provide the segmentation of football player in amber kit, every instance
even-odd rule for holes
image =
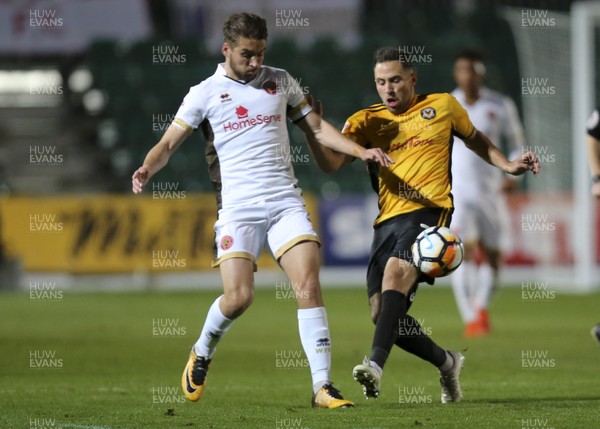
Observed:
[[[416,293],[419,281],[431,281],[420,274],[412,263],[411,245],[422,229],[421,224],[449,226],[453,209],[451,189],[451,159],[453,136],[457,136],[474,152],[485,161],[510,174],[518,175],[530,170],[537,175],[540,163],[533,152],[524,153],[512,161],[508,161],[499,149],[492,144],[487,137],[474,128],[466,112],[450,94],[416,94],[415,89],[417,78],[415,69],[400,50],[395,48],[380,48],[375,53],[374,75],[377,92],[383,102],[356,112],[347,121],[341,132],[363,147],[383,149],[395,162],[388,167],[370,166],[371,179],[378,193],[380,211],[374,226],[374,234],[367,276],[367,285],[372,318],[376,325],[370,356],[354,368],[353,376],[362,386],[366,397],[378,397],[383,369],[393,344],[431,363],[439,369],[442,389],[441,403],[458,402],[462,397],[459,380],[464,358],[460,353],[441,348],[426,335],[417,321],[407,314]],[[309,144],[319,166],[326,171],[332,171],[351,161],[350,157],[322,147],[309,139]]]

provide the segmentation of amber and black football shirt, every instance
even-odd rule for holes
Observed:
[[[371,148],[381,148],[396,162],[388,167],[382,167],[378,169],[376,181],[378,190],[380,212],[374,224],[376,224],[392,217],[427,207],[453,208],[451,189],[451,159],[453,134],[462,139],[472,136],[474,128],[466,112],[454,97],[447,93],[437,93],[425,95],[416,95],[407,111],[401,114],[393,114],[382,104],[376,104],[355,113],[347,120],[342,133],[364,147]]]

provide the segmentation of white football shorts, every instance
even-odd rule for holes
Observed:
[[[311,223],[309,215],[304,205],[303,199],[299,197],[291,197],[283,199],[257,202],[250,205],[239,206],[220,210],[215,225],[216,258],[212,263],[213,268],[219,266],[222,261],[229,258],[238,257],[250,259],[255,263],[262,252],[263,248],[267,244],[275,260],[279,259],[285,252],[297,244],[304,241],[313,241],[320,243],[318,236]]]
[[[492,202],[483,200],[476,203],[470,202],[455,201],[455,208],[452,217],[451,227],[465,243],[481,241],[486,248],[501,250],[506,250],[510,242],[510,225],[508,212],[504,198],[498,195],[498,199]]]

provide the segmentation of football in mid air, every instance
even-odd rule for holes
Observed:
[[[423,273],[431,277],[443,277],[451,273],[462,263],[464,251],[462,242],[458,235],[448,228],[438,226],[428,227],[422,225],[427,228],[423,230],[417,237],[411,248],[413,261],[417,268]]]

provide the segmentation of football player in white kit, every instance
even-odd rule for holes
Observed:
[[[490,332],[488,308],[492,294],[495,289],[501,260],[501,250],[506,244],[510,225],[504,192],[515,187],[517,179],[482,161],[461,142],[454,142],[452,157],[452,186],[455,207],[451,227],[458,232],[464,243],[465,255],[463,263],[451,277],[452,285],[457,304],[465,326],[465,337],[478,336]],[[484,86],[485,68],[481,55],[475,51],[464,51],[457,56],[454,63],[454,77],[458,87],[451,93],[466,110],[476,128],[482,131],[496,146],[501,147],[501,137],[505,138],[509,148],[508,158],[512,159],[523,153],[524,135],[515,105],[509,98]],[[476,255],[478,246],[482,253],[483,261],[477,266]]]
[[[265,19],[253,14],[232,14],[224,23],[223,63],[218,65],[214,74],[189,90],[170,127],[161,139],[149,152],[142,165],[132,176],[133,193],[139,193],[152,176],[166,164],[170,157],[192,131],[200,127],[207,137],[211,178],[218,186],[218,218],[215,224],[217,253],[212,265],[220,268],[224,292],[210,307],[201,333],[191,352],[182,376],[182,389],[189,400],[198,401],[203,393],[207,371],[217,344],[233,323],[252,303],[255,263],[266,244],[289,279],[297,297],[299,330],[302,344],[310,366],[313,384],[312,407],[335,408],[352,406],[332,384],[330,379],[331,347],[326,311],[322,300],[319,279],[319,239],[312,226],[291,165],[286,119],[292,120],[310,137],[334,150],[388,166],[392,160],[380,149],[365,149],[345,137],[311,109],[298,85],[285,70],[262,65],[267,41],[267,28]]]
[[[592,184],[591,191],[593,196],[600,199],[600,108],[596,108],[587,121],[587,134],[588,160],[590,171],[592,175]]]
[[[593,196],[600,199],[600,108],[596,108],[586,123],[587,132],[588,163],[592,177],[592,182],[591,191]],[[594,339],[600,343],[600,324],[598,324],[592,328],[591,333]]]

